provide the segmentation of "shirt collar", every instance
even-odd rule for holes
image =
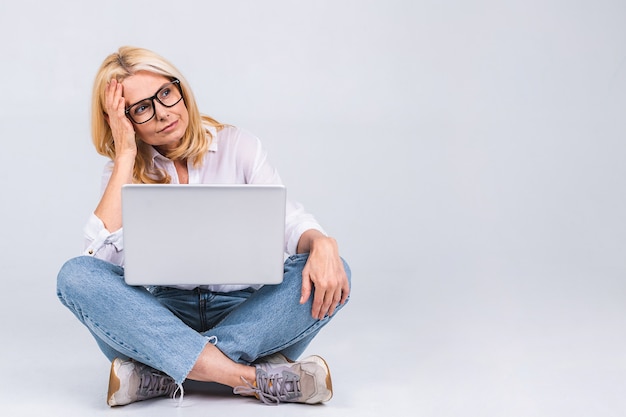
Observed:
[[[205,125],[207,130],[210,134],[210,143],[208,149],[211,152],[216,152],[218,151],[217,136],[217,130],[215,126],[211,125]]]

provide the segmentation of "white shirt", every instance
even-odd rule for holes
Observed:
[[[232,126],[226,126],[218,132],[214,127],[208,126],[209,130],[213,136],[212,142],[201,166],[195,167],[188,162],[189,184],[283,184],[277,172],[267,161],[267,154],[258,138],[243,130]],[[112,233],[105,228],[103,223],[93,212],[84,228],[85,238],[84,255],[91,256],[108,261],[120,266],[124,266],[123,228]],[[298,242],[303,232],[310,229],[315,229],[325,234],[325,232],[312,215],[306,212],[302,205],[287,199],[286,210],[285,244],[284,249],[286,255],[295,254]],[[178,183],[178,176],[173,162],[160,154],[152,147],[154,164],[168,173],[172,179],[172,183]],[[245,285],[213,285],[204,287],[210,290],[224,292],[233,291],[249,287]],[[109,161],[105,167],[102,179],[102,193],[105,188],[112,173],[113,161]],[[182,288],[191,289],[195,286],[178,286]]]

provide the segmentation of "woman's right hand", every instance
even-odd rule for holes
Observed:
[[[126,105],[123,95],[123,85],[113,78],[107,85],[105,93],[105,108],[107,115],[106,119],[111,129],[114,142],[116,157],[127,155],[134,157],[137,152],[137,147],[135,139],[135,132],[132,124],[125,114],[125,109]]]
[[[125,114],[125,101],[123,95],[123,85],[114,79],[107,84],[105,95],[105,110],[107,114],[106,119],[111,129],[115,148],[115,159],[112,172],[107,185],[100,201],[94,212],[97,217],[104,223],[106,229],[112,232],[122,227],[122,214],[121,189],[124,184],[133,183],[133,171],[137,149],[135,138],[135,132],[132,124]]]

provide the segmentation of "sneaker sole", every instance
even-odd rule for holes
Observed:
[[[114,406],[118,405],[114,398],[115,393],[119,391],[121,383],[119,378],[116,372],[116,366],[119,367],[121,363],[121,360],[116,358],[111,364],[108,390],[107,399],[107,404],[110,406]]]

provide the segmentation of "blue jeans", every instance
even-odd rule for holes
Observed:
[[[82,256],[67,261],[60,270],[57,280],[57,296],[91,332],[104,354],[111,360],[117,357],[134,359],[164,372],[181,385],[209,340],[228,357],[237,363],[250,364],[259,358],[278,352],[292,359],[299,357],[321,328],[332,319],[328,316],[321,320],[311,317],[312,297],[304,305],[299,304],[302,272],[309,254],[296,254],[285,260],[283,283],[276,285],[267,285],[257,290],[246,290],[229,293],[217,293],[205,290],[183,290],[165,287],[148,287],[128,286],[123,280],[124,268],[92,257]],[[351,272],[344,260],[344,266],[350,280]]]

